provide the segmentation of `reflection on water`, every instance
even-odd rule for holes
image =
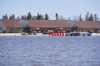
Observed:
[[[0,37],[0,66],[100,66],[100,37],[35,37],[25,36],[21,37],[22,36],[18,37]]]

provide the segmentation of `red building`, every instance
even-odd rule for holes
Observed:
[[[75,31],[88,32],[86,31],[95,32],[100,32],[100,22],[86,21],[84,21],[74,22],[74,24],[71,22],[69,22],[65,20],[25,20],[25,22],[27,25],[28,26],[23,26],[26,27],[30,27],[31,28],[33,32],[40,32],[45,33],[50,31],[55,32],[70,32],[74,30]],[[6,29],[6,32],[22,32],[23,28],[23,27],[21,24],[22,24],[21,21],[22,20],[5,20],[1,22],[0,23],[0,29],[2,27]]]

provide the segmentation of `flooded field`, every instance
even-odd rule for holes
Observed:
[[[100,37],[46,37],[48,36],[43,37],[43,36],[41,37],[37,36],[39,37],[31,36],[24,36],[8,37],[4,36],[6,37],[0,37],[0,66],[100,66]]]

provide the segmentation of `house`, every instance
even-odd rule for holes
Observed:
[[[20,32],[21,30],[21,26],[19,20],[4,20],[3,23],[6,29],[6,32],[12,32],[10,33],[16,32]]]
[[[78,27],[77,28],[77,31],[84,32],[84,31],[86,32],[90,31],[88,32],[100,32],[100,22],[95,21],[97,22],[90,21],[78,21],[80,22],[76,22],[74,26]]]
[[[0,21],[0,33],[4,32],[4,29],[5,27],[2,21]]]
[[[2,22],[2,26],[3,24],[6,30],[6,32],[22,32],[23,30],[23,28],[28,27],[30,27],[31,28],[33,32],[37,32],[38,34],[38,32],[47,33],[48,31],[59,32],[68,32],[69,31],[71,26],[70,25],[70,24],[66,22],[68,21],[61,20],[5,20]]]
[[[61,20],[29,20],[28,23],[29,27],[31,27],[33,31],[45,33],[49,31],[57,32],[61,31],[59,32],[68,32],[70,29],[70,24],[66,22],[68,21]]]
[[[73,23],[65,20],[5,20],[1,22],[0,23],[0,32],[4,32],[2,31],[6,30],[6,32],[22,32],[24,28],[27,28],[27,30],[31,29],[32,31],[30,32],[37,33],[41,33],[56,32],[67,32],[65,33],[70,32],[76,31],[79,32],[99,32],[100,34],[100,22],[95,21],[97,22],[89,21],[78,21]]]

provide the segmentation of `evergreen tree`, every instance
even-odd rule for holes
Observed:
[[[40,18],[39,12],[37,15],[37,20],[41,19]]]
[[[97,14],[94,14],[94,21],[98,21],[98,19]]]
[[[79,20],[80,21],[82,21],[83,20],[81,15],[80,13]]]
[[[15,15],[13,13],[9,18],[9,20],[11,20],[15,19]]]
[[[30,34],[32,33],[32,29],[28,26],[27,26],[23,28],[23,32]]]
[[[58,13],[55,14],[56,20],[60,19],[59,18]]]
[[[37,20],[43,20],[44,19],[42,15],[38,13],[37,16]]]
[[[88,22],[89,21],[94,21],[94,18],[91,12]]]
[[[45,16],[45,20],[48,20],[49,18],[48,14],[46,12]]]
[[[88,21],[89,19],[89,13],[88,11],[85,17],[85,20]]]
[[[4,20],[8,20],[8,18],[7,14],[5,14],[2,19]]]
[[[30,12],[29,12],[27,16],[27,20],[33,19],[32,18],[32,16]]]

